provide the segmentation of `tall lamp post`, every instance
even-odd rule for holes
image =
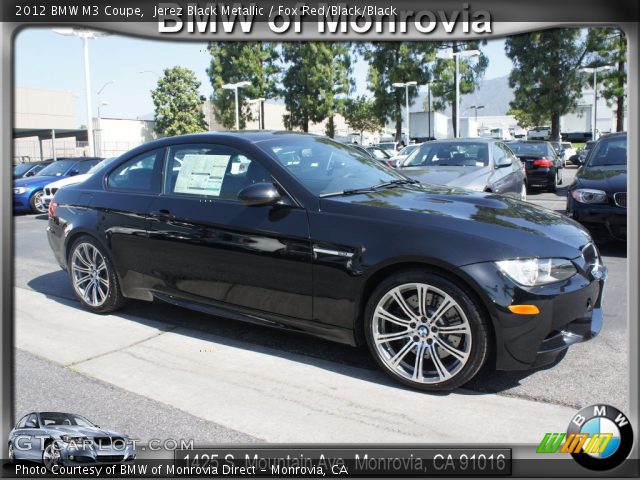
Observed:
[[[239,109],[239,105],[238,92],[239,88],[250,86],[252,82],[246,81],[241,81],[236,83],[229,83],[222,85],[222,88],[226,90],[234,90],[235,94],[235,116],[236,130],[240,130]]]
[[[91,92],[89,54],[88,39],[109,35],[106,33],[93,31],[85,29],[67,28],[56,28],[52,30],[56,33],[67,36],[76,36],[81,38],[83,42],[83,58],[84,70],[85,92],[85,97],[87,120],[87,133],[90,156],[95,156],[95,147],[93,135]]]
[[[96,153],[102,155],[102,128],[101,121],[102,123],[101,112],[101,107],[109,106],[109,102],[102,100],[98,105],[97,109],[98,113],[97,121],[98,127],[98,134],[96,142],[97,146]]]
[[[263,107],[263,103],[267,100],[263,97],[259,97],[261,98],[252,99],[248,100],[248,103],[253,104],[258,103],[259,120],[258,130],[262,130],[264,129],[262,111]]]
[[[596,141],[597,127],[597,101],[598,97],[597,88],[597,71],[603,71],[610,70],[612,67],[608,65],[597,67],[585,67],[580,70],[587,73],[593,73],[594,102],[592,112],[593,119],[592,124],[592,140]]]
[[[482,109],[486,107],[483,105],[474,105],[469,108],[476,110],[475,111],[475,120],[477,124],[478,109]]]
[[[454,128],[454,138],[459,138],[460,100],[460,87],[459,64],[459,57],[468,58],[480,55],[480,50],[462,50],[464,51],[450,52],[438,52],[438,58],[450,59],[453,57],[455,61],[455,108],[456,116]]]
[[[410,123],[409,100],[409,86],[417,86],[417,81],[408,81],[406,82],[397,82],[392,84],[393,87],[398,88],[405,88],[405,99],[406,105],[405,103],[406,113],[406,144],[409,145],[410,129]]]

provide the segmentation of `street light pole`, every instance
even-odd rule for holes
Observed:
[[[89,151],[89,156],[95,156],[95,149],[92,116],[91,86],[90,77],[89,52],[88,39],[106,35],[106,33],[92,31],[84,29],[64,28],[60,28],[52,30],[56,33],[67,36],[73,35],[81,38],[83,42],[83,59],[85,90],[85,99],[87,119],[87,132]]]
[[[410,123],[409,100],[409,86],[417,86],[417,81],[408,81],[406,82],[396,82],[391,85],[396,88],[400,88],[405,87],[405,100],[407,133],[406,136],[406,144],[409,145],[410,133]]]
[[[427,91],[428,111],[429,111],[428,118],[428,136],[430,140],[433,136],[432,133],[432,129],[431,125],[432,119],[431,120],[432,115],[431,94],[431,83],[427,83]]]
[[[238,92],[239,88],[249,86],[251,83],[248,81],[241,81],[241,82],[225,84],[221,88],[229,90],[234,90],[235,98],[235,120],[236,130],[240,130],[239,111],[239,103]]]
[[[593,72],[593,80],[594,98],[594,102],[592,112],[593,119],[592,124],[592,140],[595,141],[597,132],[597,101],[598,97],[597,88],[597,74],[598,70],[608,70],[612,68],[610,65],[603,65],[605,66],[596,67],[582,68],[582,71],[589,73]]]

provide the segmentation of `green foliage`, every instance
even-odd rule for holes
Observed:
[[[299,128],[305,132],[309,131],[309,124],[313,122],[317,123],[329,118],[327,126],[327,133],[332,137],[334,132],[333,113],[341,108],[341,101],[337,100],[336,95],[349,93],[353,87],[350,46],[342,42],[338,43],[326,42],[290,42],[282,44],[282,59],[287,66],[282,81],[283,88],[282,93],[288,113],[284,117],[285,126],[289,129]]]
[[[396,124],[396,138],[400,140],[402,121],[402,107],[405,103],[405,89],[396,88],[391,85],[398,82],[417,81],[418,85],[426,84],[430,79],[430,73],[428,69],[429,62],[435,59],[435,52],[437,44],[433,42],[374,42],[360,46],[360,52],[369,65],[368,80],[369,88],[374,96],[374,111],[379,122],[385,124],[390,120],[394,120]],[[410,102],[418,95],[417,88],[409,88],[409,98]]]
[[[278,75],[280,71],[278,63],[278,52],[276,46],[269,42],[210,42],[208,48],[211,57],[211,61],[207,71],[213,88],[212,101],[214,113],[217,121],[228,129],[235,128],[235,94],[233,90],[223,90],[222,85],[228,83],[236,83],[242,81],[249,81],[251,85],[240,88],[238,93],[240,108],[240,129],[245,128],[247,119],[254,120],[258,115],[246,100],[254,98],[273,98],[277,93]]]
[[[627,73],[626,69],[627,55],[627,41],[624,32],[616,27],[590,28],[587,35],[586,47],[588,54],[588,61],[587,66],[594,67],[605,65],[611,65],[611,70],[598,72],[598,82],[599,92],[610,104],[615,102],[617,111],[617,131],[622,131],[624,127],[624,112],[626,100],[626,87]],[[588,81],[593,82],[590,74]]]
[[[157,86],[151,93],[155,108],[155,131],[162,136],[171,136],[206,131],[207,128],[201,106],[205,98],[199,94],[200,83],[197,79],[194,72],[186,68],[176,66],[164,70],[163,75],[158,81]]]
[[[514,90],[514,99],[510,104],[511,112],[522,127],[545,123],[545,118],[551,123],[551,139],[560,139],[560,116],[574,111],[581,94],[582,84],[579,68],[584,54],[583,48],[580,43],[580,30],[566,28],[540,31],[509,37],[506,41],[505,48],[507,56],[513,61],[513,69],[509,78],[510,85]]]
[[[358,132],[362,135],[363,131],[376,132],[382,130],[384,125],[376,114],[374,100],[360,96],[354,99],[350,99],[345,102],[343,114],[346,121],[350,128],[356,132]]]

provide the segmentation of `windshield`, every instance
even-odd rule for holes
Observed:
[[[376,147],[371,147],[367,149],[371,156],[376,159],[381,160],[389,159],[390,155],[384,150],[380,148]]]
[[[42,412],[40,415],[43,426],[54,425],[63,425],[74,426],[91,427],[95,426],[88,420],[79,415],[55,412]]]
[[[52,163],[46,167],[37,174],[39,176],[60,176],[64,174],[70,167],[76,163],[76,160],[60,160]]]
[[[411,153],[417,149],[418,145],[410,145],[412,146],[407,146],[402,149],[398,154],[398,155],[402,155],[407,156]]]
[[[524,155],[527,156],[538,156],[542,158],[547,158],[552,159],[553,155],[550,144],[546,143],[535,143],[515,142],[511,142],[507,144],[510,149],[518,156]]]
[[[422,145],[407,158],[402,166],[451,166],[482,167],[488,165],[488,144],[484,142],[430,142]]]
[[[614,165],[627,165],[627,141],[626,136],[618,136],[613,138],[602,140],[598,142],[589,156],[587,164],[588,167]]]
[[[281,138],[257,143],[256,145],[272,156],[284,166],[309,190],[315,195],[319,195],[348,190],[368,188],[396,180],[406,180],[406,178],[384,164],[346,146],[335,142],[323,137],[305,136],[289,136]]]
[[[35,165],[36,164],[30,163],[20,163],[22,164],[15,165],[14,168],[13,174],[16,175],[21,175],[25,173]]]

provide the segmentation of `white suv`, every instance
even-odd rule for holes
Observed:
[[[551,133],[551,127],[535,127],[527,132],[527,136],[528,140],[549,140]]]

